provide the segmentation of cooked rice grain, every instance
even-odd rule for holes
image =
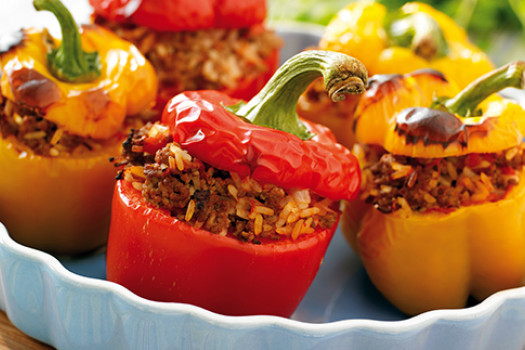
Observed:
[[[379,147],[359,145],[353,148],[361,155],[361,165],[363,169],[363,179],[361,199],[371,202],[381,211],[387,213],[400,210],[407,214],[413,211],[423,212],[436,209],[449,211],[462,206],[498,200],[504,197],[509,187],[518,183],[519,179],[518,173],[522,170],[525,159],[523,150],[524,146],[520,145],[497,153],[483,154],[477,154],[455,157],[423,159],[392,155]]]
[[[123,164],[127,163],[122,178],[126,181],[131,182],[134,188],[141,191],[146,201],[153,206],[170,211],[171,215],[196,227],[218,234],[224,233],[245,241],[257,243],[262,239],[279,240],[283,235],[295,239],[303,234],[310,234],[319,228],[324,229],[332,227],[337,219],[337,203],[327,199],[323,199],[307,190],[296,190],[288,192],[274,185],[262,184],[250,177],[241,178],[238,174],[215,169],[192,157],[177,144],[169,142],[152,157],[134,152],[133,144],[142,142],[142,135],[148,135],[153,126],[149,124],[141,130],[134,132],[134,136],[127,139],[131,144],[125,147]],[[183,163],[182,167],[175,165],[177,154]]]
[[[139,26],[110,22],[97,15],[95,22],[110,29],[120,37],[133,43],[146,57],[156,69],[161,89],[166,86],[171,94],[181,91],[203,89],[218,90],[237,86],[240,81],[266,72],[268,68],[265,62],[271,54],[282,46],[282,40],[272,31],[247,28],[239,29],[215,29],[191,31],[165,32],[158,32]]]

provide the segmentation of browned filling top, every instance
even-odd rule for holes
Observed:
[[[469,154],[464,156],[440,158],[415,158],[393,155],[378,146],[366,146],[358,145],[353,149],[360,159],[363,170],[361,198],[374,204],[376,208],[385,213],[391,213],[399,210],[423,212],[435,210],[448,212],[460,207],[474,204],[500,200],[504,198],[510,187],[516,185],[519,180],[519,173],[522,169],[525,161],[525,155],[521,145],[496,153]]]
[[[259,243],[263,240],[278,240],[283,237],[295,239],[301,235],[313,233],[318,228],[325,229],[330,228],[336,223],[338,214],[338,203],[320,197],[307,190],[288,190],[269,184],[262,184],[249,177],[241,178],[238,174],[214,168],[191,156],[172,141],[167,132],[167,128],[158,124],[150,124],[139,130],[134,130],[124,144],[123,158],[118,164],[125,167],[118,177],[130,182],[136,190],[141,191],[146,202],[155,207],[168,210],[173,217],[213,233],[232,236],[244,241]],[[160,133],[164,135],[166,144],[153,155],[144,151],[144,139],[152,134],[158,135]]]
[[[260,74],[268,70],[266,59],[282,46],[282,41],[274,32],[260,28],[200,30],[196,31],[164,32],[155,31],[145,27],[108,21],[99,16],[95,16],[95,23],[106,27],[122,38],[131,42],[137,47],[156,68],[161,86],[170,87],[172,91],[181,91],[203,89],[220,90],[225,87],[230,88],[237,86],[238,82]]]

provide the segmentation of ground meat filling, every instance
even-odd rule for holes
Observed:
[[[90,138],[71,134],[57,126],[57,124],[45,119],[41,111],[29,108],[23,105],[17,104],[5,98],[0,95],[0,134],[2,138],[15,137],[17,141],[31,149],[35,154],[46,157],[69,156],[79,156],[87,152],[100,149],[103,145],[105,141],[100,141]],[[122,136],[131,128],[143,126],[150,117],[148,113],[127,118],[123,127]]]
[[[218,29],[191,31],[169,32],[159,32],[144,27],[107,21],[99,16],[95,16],[95,23],[105,27],[116,33],[120,37],[133,43],[143,53],[156,69],[161,86],[171,87],[171,91],[179,91],[203,89],[219,90],[223,88],[234,88],[241,79],[250,79],[250,75],[256,76],[267,71],[265,60],[277,49],[282,46],[282,41],[273,31],[249,28],[237,29]]]
[[[401,210],[408,212],[412,211],[425,212],[430,210],[451,211],[462,206],[499,200],[503,198],[511,187],[517,184],[519,180],[519,173],[522,169],[525,161],[525,156],[522,145],[497,153],[471,154],[464,156],[440,158],[415,158],[393,155],[379,147],[357,145],[353,150],[360,159],[363,169],[361,198],[371,203],[382,212],[389,213]]]
[[[130,182],[135,189],[142,192],[143,198],[154,207],[168,210],[171,215],[196,227],[221,235],[230,235],[241,240],[258,244],[264,239],[276,240],[286,236],[296,240],[302,234],[314,233],[317,228],[324,229],[331,228],[337,221],[337,203],[320,197],[307,190],[295,190],[291,191],[269,184],[261,184],[250,178],[241,178],[237,173],[220,170],[210,166],[191,156],[168,138],[166,145],[157,151],[154,157],[144,152],[143,142],[146,136],[152,133],[167,132],[165,127],[150,124],[140,130],[134,130],[127,141],[128,145],[124,147],[123,158],[119,165],[125,164],[123,172],[118,177]]]
[[[63,129],[58,128],[56,124],[45,119],[41,113],[37,110],[28,108],[14,103],[0,96],[0,130],[2,138],[13,136],[21,143],[26,145],[38,155],[47,156],[58,156],[65,153],[74,155],[86,152],[100,147],[96,141],[67,133]]]

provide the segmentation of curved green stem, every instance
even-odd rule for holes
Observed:
[[[100,76],[100,60],[97,52],[92,52],[88,53],[82,50],[80,33],[76,24],[71,14],[63,4],[58,0],[33,0],[33,4],[36,10],[40,11],[44,10],[52,12],[55,16],[60,24],[62,36],[62,43],[60,47],[49,53],[47,57],[49,69],[56,78],[68,82],[82,83],[92,81]]]
[[[421,12],[407,15],[399,12],[395,12],[391,15],[386,17],[384,25],[386,31],[393,46],[399,46],[409,48],[418,55],[427,60],[445,56],[448,51],[448,46],[441,29],[438,23],[428,14]]]
[[[344,100],[346,94],[359,94],[365,92],[368,74],[364,65],[356,59],[345,54],[328,51],[309,50],[298,54],[283,64],[260,92],[248,102],[228,107],[229,110],[241,117],[245,118],[255,124],[285,131],[293,134],[303,139],[308,139],[313,136],[299,119],[296,112],[296,108],[299,97],[314,80],[320,77],[324,77],[325,87],[330,97],[334,101]]]
[[[465,117],[476,115],[475,111],[478,105],[489,96],[507,87],[513,87],[521,89],[525,88],[525,62],[521,61],[517,61],[508,64],[500,68],[488,73],[474,81],[457,94],[455,97],[437,102],[439,104],[445,107],[450,112]]]

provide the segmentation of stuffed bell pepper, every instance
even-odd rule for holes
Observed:
[[[126,1],[118,0],[89,0],[94,10],[94,22],[116,32],[121,37],[134,43],[156,68],[159,79],[158,107],[161,112],[167,101],[176,94],[183,91],[207,89],[220,90],[232,96],[243,99],[250,99],[262,88],[275,71],[278,64],[278,52],[282,44],[274,32],[265,28],[266,2],[262,0],[234,1],[192,0],[188,1],[152,0]]]
[[[341,10],[327,26],[319,44],[319,49],[336,51],[352,55],[363,62],[372,76],[376,74],[403,74],[425,68],[432,68],[443,73],[448,81],[462,88],[480,76],[492,70],[493,66],[487,55],[469,41],[467,33],[449,17],[427,4],[416,2],[408,2],[395,11],[390,11],[380,3],[366,0],[351,3]],[[349,99],[343,104],[332,104],[322,90],[322,83],[318,83],[309,88],[299,102],[299,115],[328,126],[334,131],[338,141],[350,148],[355,140],[351,129],[352,117],[360,97]],[[318,117],[323,115],[323,121]]]
[[[417,314],[428,310],[465,307],[469,295],[479,301],[500,290],[525,285],[525,156],[523,140],[525,133],[525,111],[520,105],[495,93],[508,86],[523,88],[525,63],[516,62],[486,74],[456,94],[446,94],[447,82],[439,74],[426,71],[405,75],[376,76],[370,80],[370,88],[361,100],[355,115],[355,130],[357,142],[353,150],[360,161],[362,176],[361,195],[356,201],[344,203],[342,230],[351,245],[360,256],[373,284],[398,308],[408,314]]]
[[[347,93],[362,93],[368,77],[364,66],[350,56],[332,52],[312,51],[291,57],[254,99],[246,103],[216,91],[195,91],[182,93],[174,97],[164,109],[161,123],[150,124],[132,133],[123,145],[122,169],[119,174],[113,201],[111,226],[107,250],[107,278],[148,299],[190,303],[218,313],[233,315],[264,314],[290,316],[298,305],[316,274],[339,220],[339,200],[354,198],[359,188],[360,174],[358,162],[351,152],[336,142],[331,132],[325,127],[298,119],[295,110],[297,100],[308,84],[318,76],[324,75],[330,96],[338,101]]]
[[[60,23],[63,39],[59,41],[51,36],[46,30],[26,29],[5,38],[1,42],[6,45],[0,48],[0,178],[0,219],[6,226],[11,236],[20,243],[54,253],[73,254],[88,251],[105,244],[108,232],[114,168],[108,158],[119,155],[120,145],[129,128],[140,120],[139,115],[154,104],[157,85],[154,69],[133,45],[120,39],[105,29],[91,25],[78,28],[68,10],[57,0],[34,0],[35,9],[51,11]]]

